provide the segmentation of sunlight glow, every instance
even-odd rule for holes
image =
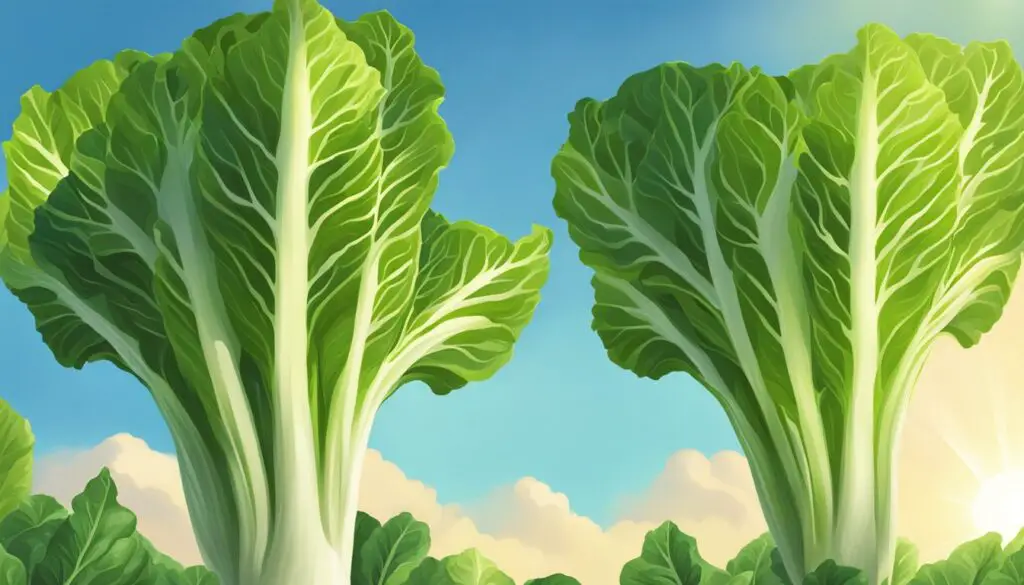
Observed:
[[[998,474],[983,482],[974,501],[972,514],[975,527],[984,532],[996,532],[1003,536],[1004,542],[1014,538],[1024,525],[1024,471],[1012,471]]]

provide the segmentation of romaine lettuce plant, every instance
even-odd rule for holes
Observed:
[[[226,585],[349,584],[361,467],[376,409],[403,384],[420,380],[440,395],[490,376],[510,359],[514,342],[531,317],[547,274],[551,233],[539,227],[516,243],[471,222],[449,222],[429,209],[439,173],[453,152],[453,142],[437,110],[445,92],[436,72],[423,64],[413,48],[413,35],[386,13],[371,14],[351,23],[338,20],[313,0],[278,0],[269,12],[228,17],[190,36],[175,53],[151,56],[130,50],[86,68],[52,94],[35,87],[24,96],[12,139],[3,145],[8,165],[9,195],[0,272],[5,283],[34,313],[39,331],[61,364],[74,367],[105,359],[136,376],[150,391],[173,434],[191,518],[205,562]]]
[[[664,64],[629,78],[611,100],[582,99],[570,116],[569,139],[554,160],[555,210],[566,221],[583,261],[594,269],[594,326],[614,363],[650,379],[685,371],[710,390],[723,407],[750,462],[763,511],[793,583],[828,559],[864,570],[871,585],[885,582],[893,569],[893,455],[907,403],[933,341],[947,333],[969,347],[998,320],[1020,264],[1024,202],[1022,175],[1024,108],[1021,70],[1006,42],[957,44],[925,34],[901,38],[881,25],[862,28],[856,48],[777,78],[742,66]]]

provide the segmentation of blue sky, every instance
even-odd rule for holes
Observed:
[[[577,512],[608,524],[620,496],[647,486],[672,452],[687,447],[709,453],[738,447],[732,432],[715,402],[690,379],[679,375],[656,383],[638,379],[608,363],[597,337],[590,330],[590,277],[549,204],[554,190],[548,167],[567,130],[566,114],[581,96],[608,97],[627,75],[671,59],[698,63],[740,61],[778,73],[852,46],[856,29],[870,20],[885,23],[901,32],[928,31],[958,40],[1022,39],[1022,9],[1015,0],[722,0],[708,1],[680,0],[328,0],[325,4],[342,18],[385,7],[416,32],[419,54],[440,72],[449,92],[442,111],[456,140],[457,155],[443,174],[434,207],[455,218],[473,219],[518,238],[534,223],[555,227],[557,242],[552,254],[552,275],[536,317],[519,344],[515,360],[494,379],[439,398],[420,387],[406,387],[384,406],[370,443],[412,477],[436,488],[441,502],[467,502],[528,474],[567,494]],[[265,10],[271,0],[188,0],[139,2],[135,0],[37,0],[0,3],[0,139],[5,139],[19,110],[18,97],[34,83],[52,90],[77,69],[126,47],[153,52],[173,50],[189,32],[231,12]],[[171,449],[168,432],[143,387],[108,365],[93,365],[78,373],[58,366],[38,337],[29,314],[6,290],[0,293],[0,394],[32,421],[40,452],[91,446],[117,432],[131,432],[162,451]],[[0,188],[7,181],[0,165]]]

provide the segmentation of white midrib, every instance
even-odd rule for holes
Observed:
[[[309,142],[313,127],[304,17],[299,7],[293,5],[290,9],[289,53],[282,98],[280,135],[275,155],[278,173],[276,218],[277,222],[274,328],[274,376],[273,385],[275,488],[274,530],[270,563],[278,563],[265,577],[297,579],[320,570],[315,567],[301,567],[320,552],[314,548],[324,544],[320,522],[319,482],[309,390],[307,313],[308,309],[308,260],[310,233],[308,220]]]
[[[879,126],[877,116],[877,82],[869,66],[865,72],[862,82],[856,136],[856,155],[851,169],[849,191],[851,210],[849,242],[852,375],[850,386],[850,400],[844,428],[843,456],[837,495],[836,547],[842,561],[870,572],[873,579],[876,568],[874,536],[875,531],[874,398],[879,357],[876,238],[878,185],[876,167],[879,154]]]

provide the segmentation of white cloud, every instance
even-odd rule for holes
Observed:
[[[765,530],[746,461],[739,453],[724,451],[709,457],[688,449],[674,454],[648,489],[621,502],[619,521],[607,529],[573,512],[568,498],[537,479],[526,477],[467,507],[439,504],[435,490],[411,478],[371,449],[364,468],[360,507],[382,520],[406,510],[431,526],[434,556],[443,556],[476,546],[519,582],[558,571],[573,575],[586,585],[616,585],[622,564],[638,554],[644,533],[669,518],[698,540],[702,554],[714,563],[723,564],[738,548]],[[1003,319],[976,349],[962,350],[949,340],[937,345],[910,408],[899,460],[899,532],[917,544],[925,561],[945,556],[955,545],[978,534],[970,520],[970,503],[982,479],[1011,468],[1024,468],[1024,451],[1007,446],[1024,444],[1024,426],[1004,424],[1024,409],[1024,393],[1016,391],[1024,375],[1024,292],[1019,288]],[[35,487],[66,502],[103,466],[107,466],[119,485],[121,502],[137,512],[141,531],[153,540],[157,547],[189,564],[200,559],[190,529],[174,457],[153,451],[140,439],[122,433],[87,451],[58,453],[41,458],[37,465]]]

